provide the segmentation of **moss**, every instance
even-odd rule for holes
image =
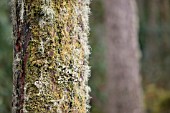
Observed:
[[[25,10],[25,14],[23,18],[27,18],[24,21],[30,24],[29,29],[31,33],[31,37],[26,51],[29,53],[26,68],[25,89],[24,112],[35,113],[40,113],[38,112],[47,113],[65,113],[69,112],[74,113],[84,113],[88,112],[89,106],[88,107],[89,99],[89,88],[87,84],[90,71],[88,64],[88,57],[90,53],[88,43],[88,37],[89,29],[88,24],[89,4],[89,0],[86,0],[82,2],[78,0],[25,0],[24,6]]]
[[[150,85],[146,86],[145,97],[146,110],[151,112],[158,113],[167,113],[170,111],[169,107],[170,109],[170,91],[166,89],[161,88],[157,86],[154,84],[148,84]]]

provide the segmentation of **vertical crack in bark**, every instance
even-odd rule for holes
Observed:
[[[25,17],[24,6],[24,2],[23,0],[19,0],[17,1],[11,1],[13,2],[12,5],[13,9],[12,13],[14,13],[13,16],[14,20],[13,21],[14,28],[13,26],[14,42],[14,54],[13,71],[14,73],[13,78],[14,80],[13,85],[14,83],[13,92],[13,110],[11,111],[18,113],[23,113],[24,97],[25,75],[26,77],[26,67],[28,56],[27,47],[28,49],[28,43],[30,39],[29,24],[25,22],[24,17]]]

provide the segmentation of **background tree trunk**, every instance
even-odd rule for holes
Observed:
[[[161,0],[142,0],[145,1],[146,11],[145,15],[141,15],[142,18],[143,16],[146,20],[142,22],[141,23],[143,27],[143,31],[140,32],[145,35],[142,37],[144,41],[143,51],[142,71],[142,74],[144,78],[145,83],[143,84],[147,85],[153,83],[160,87],[166,88],[170,88],[169,75],[170,72],[168,67],[169,67],[170,45],[169,42],[170,41],[169,36],[169,25],[170,21],[169,20],[170,16],[169,18],[170,5],[169,7],[170,1],[168,0],[163,1]],[[143,10],[144,6],[142,9]]]
[[[108,44],[107,53],[107,73],[108,71],[107,78],[107,85],[106,83],[108,98],[107,96],[106,109],[106,113],[142,113],[143,111],[142,95],[141,86],[141,82],[139,74],[139,61],[140,53],[138,47],[138,21],[136,9],[136,5],[135,0],[106,0],[105,2],[106,14],[106,19],[107,41],[107,46]]]
[[[159,65],[156,65],[157,60],[158,62],[159,57],[159,53],[158,53],[160,46],[161,41],[160,40],[158,34],[159,28],[158,24],[159,14],[159,1],[157,0],[151,0],[149,1],[145,0],[145,3],[147,12],[147,16],[146,20],[148,22],[144,23],[147,24],[147,27],[143,28],[145,29],[146,32],[147,30],[144,40],[145,42],[144,53],[143,57],[144,61],[142,66],[144,67],[144,70],[142,70],[142,74],[144,75],[144,81],[147,82],[147,80],[152,80],[156,79],[156,73],[160,73],[158,72],[160,68]],[[143,17],[146,17],[146,16],[143,15]],[[154,63],[154,67],[153,65]]]
[[[89,4],[90,0],[79,1],[81,0],[12,0],[12,10],[14,42],[14,51],[13,74],[13,113],[69,113],[67,112],[76,113],[87,113],[89,106],[88,107],[89,97],[89,88],[87,85],[89,73],[88,58],[90,53],[88,43],[88,38],[89,29],[88,24]]]

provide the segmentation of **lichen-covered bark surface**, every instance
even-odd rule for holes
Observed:
[[[13,77],[14,81],[13,92],[13,113],[84,113],[88,112],[89,94],[88,94],[90,89],[87,84],[90,73],[88,62],[89,53],[88,38],[89,29],[88,24],[89,4],[90,0],[23,0],[12,0],[12,12],[14,36],[14,48]]]

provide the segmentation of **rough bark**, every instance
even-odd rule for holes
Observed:
[[[106,87],[107,99],[105,108],[105,112],[108,113],[143,113],[142,95],[141,86],[141,82],[139,74],[139,61],[140,53],[138,47],[138,21],[136,9],[136,5],[135,0],[106,0],[105,3],[106,15],[107,46],[107,80]]]
[[[82,0],[84,1],[76,0],[12,0],[12,15],[13,23],[14,45],[13,77],[13,103],[12,107],[13,113],[84,113],[88,112],[89,94],[88,94],[90,89],[87,84],[90,70],[89,71],[88,61],[89,53],[88,38],[89,29],[88,24],[89,4],[90,0]]]

